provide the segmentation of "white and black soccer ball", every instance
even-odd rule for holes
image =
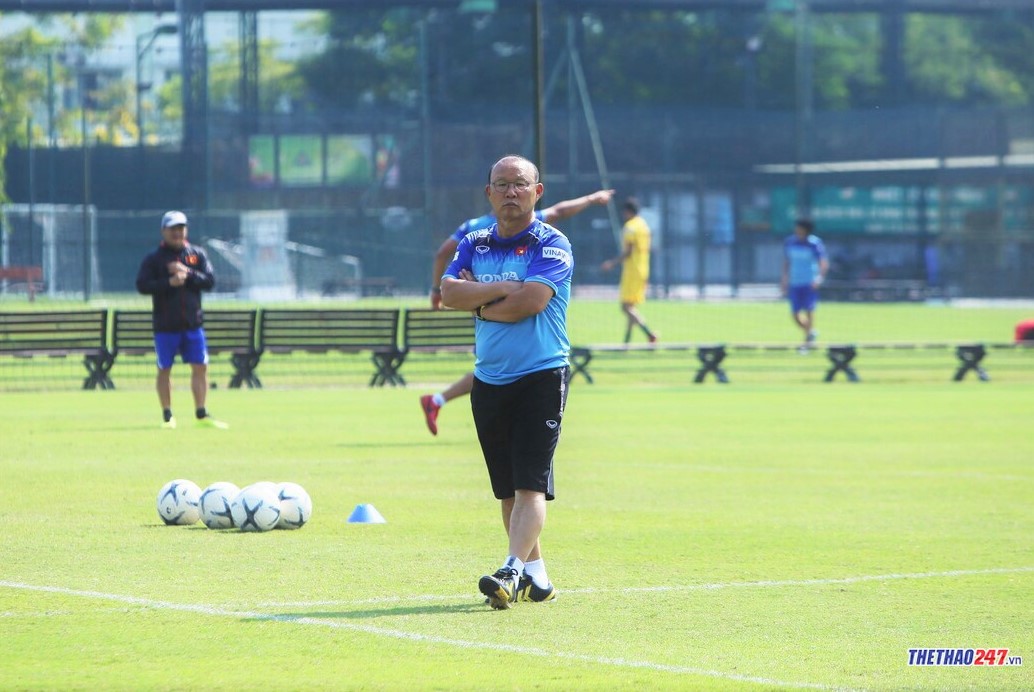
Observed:
[[[259,489],[263,491],[269,491],[274,493],[274,494],[278,492],[278,484],[271,481],[258,481],[245,486],[241,488],[242,491],[247,490]]]
[[[175,479],[167,483],[162,487],[157,496],[157,512],[166,525],[191,525],[197,522],[201,516],[199,506],[201,491],[198,485],[191,481],[183,479]]]
[[[256,485],[243,488],[236,496],[231,503],[231,513],[234,525],[242,531],[249,532],[262,532],[271,530],[275,528],[280,515],[280,504],[275,489]]]
[[[210,529],[225,529],[234,527],[231,509],[231,503],[240,490],[235,484],[228,482],[216,482],[205,488],[200,495],[199,507],[202,522]]]
[[[302,486],[292,482],[283,482],[277,485],[277,495],[280,502],[280,516],[277,523],[276,528],[281,529],[298,529],[305,525],[311,517],[312,511],[312,502],[310,496]]]

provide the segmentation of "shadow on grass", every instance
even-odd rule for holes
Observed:
[[[490,608],[480,601],[475,602],[434,605],[389,607],[349,611],[327,612],[287,613],[258,618],[250,618],[254,620],[275,620],[288,621],[310,619],[321,619],[325,620],[340,619],[356,620],[386,617],[393,617],[417,615],[439,615],[455,613],[484,612],[491,612]]]

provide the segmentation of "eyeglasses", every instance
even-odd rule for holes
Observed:
[[[515,181],[510,181],[496,180],[491,183],[492,188],[497,192],[505,194],[512,185],[514,190],[520,193],[526,192],[535,184],[522,179]]]

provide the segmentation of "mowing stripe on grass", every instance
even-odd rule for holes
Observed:
[[[1034,566],[1024,567],[913,573],[896,573],[880,575],[865,575],[849,577],[800,580],[772,580],[675,585],[607,588],[562,589],[561,594],[651,593],[726,589],[733,588],[802,587],[900,580],[914,580],[1002,574],[1034,573]],[[395,596],[345,601],[338,600],[298,602],[270,602],[258,603],[255,607],[310,607],[334,605],[365,605],[383,603],[456,600],[470,594],[453,595],[421,595],[403,598]]]
[[[712,590],[746,587],[787,587],[847,584],[899,580],[914,580],[1000,574],[1009,574],[1034,572],[1034,566],[1010,568],[996,568],[980,570],[958,570],[939,572],[910,573],[875,575],[866,575],[851,577],[802,580],[768,580],[748,582],[732,582],[705,584],[645,587],[625,587],[620,590],[626,593],[651,593],[671,591]],[[606,589],[589,588],[578,591],[582,593],[594,593],[605,592]]]
[[[685,675],[696,675],[755,684],[802,689],[839,690],[845,688],[815,683],[782,681],[763,677],[644,661],[593,656],[546,650],[538,648],[463,640],[310,617],[287,615],[272,615],[258,612],[238,611],[211,606],[176,603],[126,595],[7,581],[0,581],[0,587],[119,602],[151,608],[214,616],[298,624],[344,630],[417,642],[451,646],[468,649],[498,651],[598,665],[642,669]]]
[[[875,470],[865,468],[854,471],[857,475],[889,477],[957,479],[967,479],[992,482],[1034,482],[1034,476],[978,472],[974,471],[943,471]],[[787,476],[799,475],[843,476],[852,472],[843,468],[765,467],[743,466],[686,465],[680,464],[678,468],[682,471],[697,471],[705,473],[736,474],[745,472],[778,474]],[[626,467],[633,466],[640,468],[667,469],[672,465],[653,462],[625,462]]]

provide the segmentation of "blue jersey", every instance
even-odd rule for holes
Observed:
[[[513,238],[500,238],[495,224],[486,229],[470,232],[461,240],[454,257],[443,276],[459,279],[460,270],[467,269],[481,282],[509,280],[543,283],[553,290],[554,295],[542,312],[515,323],[507,323],[477,320],[475,328],[476,359],[474,375],[486,383],[497,385],[507,384],[533,372],[568,366],[570,344],[566,328],[566,315],[570,298],[573,269],[573,257],[569,240],[557,229],[537,219],[530,226]]]
[[[820,276],[819,267],[819,262],[827,257],[823,243],[816,235],[810,235],[802,241],[795,235],[791,235],[784,241],[784,255],[788,263],[788,286],[809,286]]]
[[[496,223],[496,218],[494,214],[487,214],[479,217],[469,219],[459,226],[452,235],[451,238],[457,242],[461,241],[465,236],[471,232],[488,228]],[[537,210],[535,212],[535,218],[544,222],[544,212]]]

